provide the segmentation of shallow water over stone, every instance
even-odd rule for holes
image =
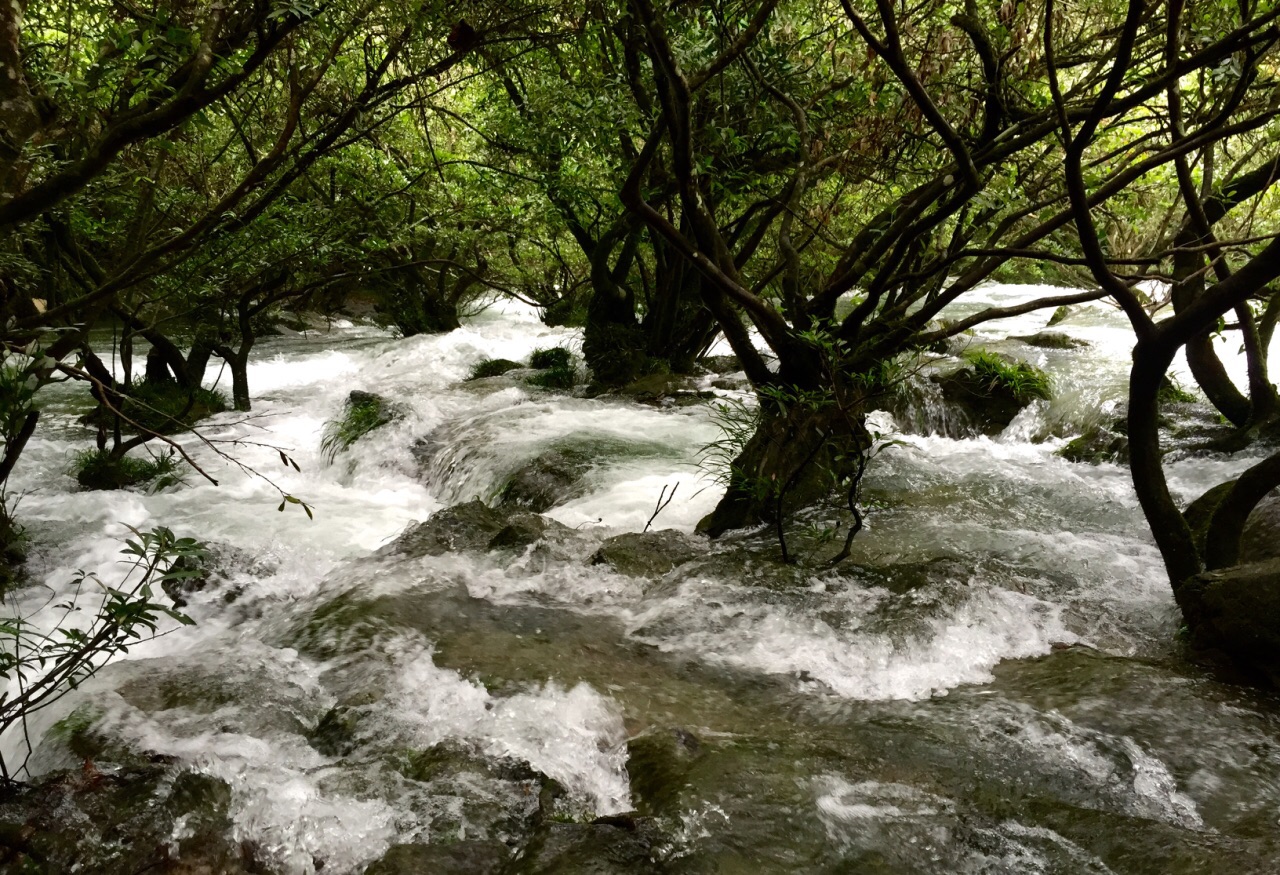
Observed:
[[[697,466],[699,448],[718,437],[709,405],[663,409],[616,400],[562,397],[505,377],[462,382],[481,357],[526,359],[531,349],[578,341],[518,308],[490,311],[451,335],[395,340],[363,327],[264,342],[251,369],[255,413],[214,418],[207,433],[316,511],[277,513],[278,491],[189,442],[221,486],[198,480],[158,493],[77,493],[65,470],[72,452],[91,443],[71,396],[55,400],[25,458],[19,514],[34,538],[37,585],[16,596],[35,611],[82,569],[113,575],[123,526],[161,525],[228,547],[210,585],[188,597],[197,624],[138,647],[32,723],[32,773],[77,767],[91,754],[102,770],[144,759],[166,774],[148,798],[169,799],[174,776],[195,775],[219,788],[213,808],[158,825],[169,854],[198,854],[214,823],[245,869],[284,873],[582,871],[588,858],[604,871],[978,873],[1270,873],[1280,868],[1280,711],[1273,697],[1224,684],[1178,658],[1176,610],[1123,468],[1069,463],[1053,453],[1122,391],[1129,339],[1114,312],[1086,306],[1057,328],[1094,345],[1090,350],[1042,348],[1012,338],[1036,334],[1047,314],[1023,317],[971,343],[1015,354],[1051,372],[1057,398],[1028,409],[998,437],[960,440],[914,433],[877,459],[867,483],[868,527],[839,569],[819,568],[834,546],[806,547],[811,564],[780,567],[766,538],[732,536],[716,546],[674,535],[635,542],[643,560],[629,561],[611,537],[644,529],[663,487],[680,486],[653,526],[688,534],[719,493]],[[429,550],[393,540],[443,507],[497,496],[505,478],[550,448],[591,446],[598,457],[547,517]],[[326,463],[320,433],[353,388],[377,391],[407,412]],[[1174,461],[1170,483],[1187,500],[1250,464],[1247,457]],[[274,446],[285,447],[303,471],[281,468]],[[987,295],[1003,302],[1027,290],[995,287]],[[125,871],[99,856],[87,871]],[[3,739],[9,758],[24,750],[17,736]]]

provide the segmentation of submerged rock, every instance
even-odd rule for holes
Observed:
[[[560,523],[537,514],[511,508],[492,508],[478,500],[439,510],[426,521],[410,528],[379,552],[383,555],[390,554],[406,555],[412,558],[461,551],[485,551],[503,548],[521,548],[529,546],[550,535],[571,535],[572,530]]]
[[[512,851],[501,842],[490,840],[463,840],[440,844],[410,844],[393,846],[378,860],[365,869],[364,875],[456,875],[484,875],[501,872]]]
[[[657,873],[663,871],[657,859],[664,837],[653,820],[649,818],[622,816],[610,816],[586,824],[551,822],[520,853],[518,858],[507,871],[514,875],[633,875],[637,873]]]
[[[633,577],[660,578],[681,565],[705,555],[708,549],[706,542],[675,530],[668,529],[642,533],[626,533],[606,539],[589,561],[593,564],[607,566],[617,573]]]
[[[649,815],[660,816],[674,812],[685,789],[694,763],[703,756],[702,744],[692,733],[679,728],[648,733],[628,740],[627,770],[631,789],[638,809]]]

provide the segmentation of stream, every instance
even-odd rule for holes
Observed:
[[[315,512],[285,508],[275,486],[186,437],[183,442],[219,485],[196,476],[158,492],[79,492],[67,466],[93,435],[76,421],[89,402],[82,387],[57,387],[15,477],[19,518],[33,539],[32,584],[10,600],[48,624],[77,569],[117,577],[124,528],[164,525],[212,544],[220,569],[184,608],[197,622],[135,647],[30,724],[32,775],[82,767],[72,728],[97,740],[100,761],[139,752],[224,787],[222,831],[270,873],[469,872],[521,845],[532,817],[570,825],[637,810],[656,826],[651,848],[663,871],[741,873],[1273,873],[1280,870],[1280,709],[1271,695],[1221,682],[1179,656],[1177,609],[1124,467],[1070,463],[1054,453],[1123,397],[1130,337],[1120,314],[1100,304],[1078,307],[1058,329],[1093,345],[1080,351],[1034,348],[1011,338],[1043,329],[1044,311],[986,327],[971,343],[1022,357],[1052,374],[1056,399],[1032,405],[995,439],[903,433],[887,413],[876,425],[902,442],[878,455],[866,479],[867,525],[847,562],[833,570],[783,568],[765,559],[768,542],[743,536],[699,548],[672,572],[633,576],[592,560],[608,538],[645,529],[663,487],[679,487],[652,527],[689,534],[722,491],[697,465],[700,449],[720,436],[710,404],[663,408],[554,394],[506,377],[462,382],[481,358],[525,360],[534,348],[581,343],[575,331],[543,327],[531,309],[503,303],[449,334],[401,339],[362,325],[262,340],[251,364],[252,414],[222,413],[203,424],[207,436]],[[597,449],[581,494],[548,511],[556,537],[517,549],[422,553],[392,542],[436,511],[477,498],[490,502],[514,469],[566,441]],[[406,414],[327,461],[320,435],[354,388],[380,393]],[[1186,502],[1257,460],[1258,455],[1174,459],[1167,468],[1174,493]],[[993,286],[964,306],[1015,301],[1037,289]],[[3,738],[6,760],[24,758],[21,736]],[[171,835],[177,848],[190,824],[179,817]],[[302,471],[282,466],[277,448],[285,449]]]

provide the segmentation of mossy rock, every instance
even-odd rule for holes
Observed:
[[[678,531],[667,529],[641,533],[626,533],[606,539],[590,560],[591,564],[604,565],[616,572],[627,576],[654,579],[661,578],[679,566],[705,555],[708,549],[706,542]]]
[[[82,769],[48,775],[33,785],[9,787],[0,804],[0,858],[5,872],[92,872],[101,875],[132,875],[143,871],[245,873],[253,870],[246,864],[241,846],[231,840],[230,788],[219,779],[167,765],[147,765],[101,770],[91,764]]]
[[[567,391],[572,389],[577,381],[577,374],[572,365],[549,367],[526,378],[526,384],[540,388],[551,390]]]
[[[584,447],[563,446],[550,448],[519,468],[508,478],[499,495],[498,506],[517,508],[541,513],[584,493],[583,477],[595,464],[596,456]]]
[[[1125,423],[1122,419],[1108,423],[1099,423],[1090,427],[1081,435],[1073,439],[1058,451],[1058,455],[1072,462],[1087,463],[1096,465],[1105,462],[1123,464],[1128,463],[1129,453],[1128,437],[1124,433]]]
[[[426,521],[410,528],[379,553],[405,555],[415,558],[461,551],[485,552],[500,549],[523,549],[550,535],[570,535],[573,529],[537,514],[512,508],[492,508],[478,499],[438,511]]]
[[[540,370],[544,369],[567,368],[573,363],[573,354],[563,346],[543,349],[537,349],[530,356],[530,367]]]
[[[359,440],[372,432],[404,417],[408,411],[403,406],[380,395],[362,390],[353,390],[348,394],[341,417],[326,423],[321,443],[321,451],[331,461],[341,452],[349,448]]]
[[[1023,409],[1038,397],[1044,397],[1038,392],[1030,392],[1005,379],[983,372],[979,367],[969,366],[943,376],[934,375],[930,379],[937,384],[945,402],[957,411],[978,434],[996,435],[1003,431]]]
[[[166,435],[184,432],[197,422],[228,409],[227,399],[221,392],[204,388],[188,391],[172,381],[160,382],[139,381],[124,390],[124,396],[119,406],[122,415],[121,428],[125,433],[134,434],[137,430],[127,419],[150,432]],[[103,406],[98,406],[81,420],[90,426],[110,428],[114,425],[115,415]]]
[[[1041,348],[1064,350],[1090,347],[1089,343],[1081,339],[1074,338],[1063,332],[1042,331],[1032,335],[1011,337],[1030,346]]]
[[[1214,656],[1225,656],[1233,668],[1273,686],[1280,686],[1280,559],[1270,559],[1201,574],[1184,583],[1175,590],[1175,596],[1187,620],[1192,648]]]
[[[654,373],[638,378],[617,391],[618,395],[640,403],[658,406],[686,406],[715,398],[714,393],[698,391],[695,381],[688,376],[665,373]]]
[[[512,370],[520,369],[524,366],[518,362],[505,359],[484,359],[473,366],[465,381],[471,381],[500,376]]]

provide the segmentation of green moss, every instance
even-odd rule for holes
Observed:
[[[1004,389],[1022,405],[1038,399],[1043,400],[1051,399],[1051,389],[1048,375],[1028,363],[1008,360],[996,354],[983,350],[975,350],[966,354],[965,358],[972,368],[977,379],[986,385],[989,391]]]
[[[504,359],[484,359],[477,363],[471,370],[466,380],[469,381],[498,376],[522,367],[520,363]]]
[[[155,489],[178,482],[177,472],[180,467],[174,453],[145,459],[127,456],[113,458],[109,450],[85,450],[75,456],[71,470],[77,481],[84,488],[90,490],[111,490],[154,483]]]
[[[530,366],[536,369],[567,369],[571,367],[573,357],[569,350],[562,347],[556,347],[547,349],[535,349],[530,358]]]

